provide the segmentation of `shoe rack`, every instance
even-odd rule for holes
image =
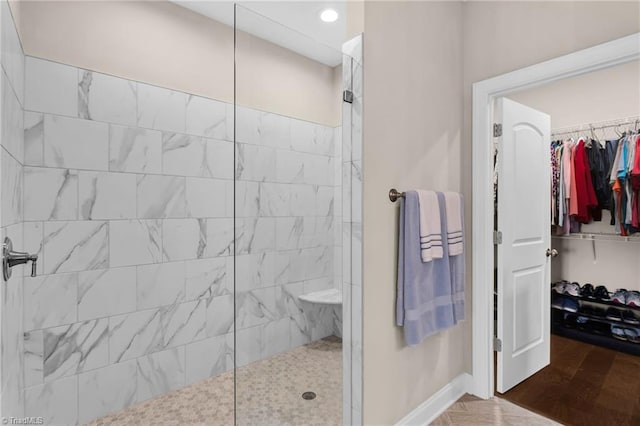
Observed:
[[[552,332],[559,335],[631,354],[640,356],[640,325],[622,321],[623,316],[640,320],[640,308],[621,304],[609,301],[564,294],[560,295],[552,290],[552,303],[551,316]],[[628,337],[615,336],[612,332],[612,327],[633,330]],[[607,311],[612,308],[618,310],[621,315],[620,320],[607,318]]]

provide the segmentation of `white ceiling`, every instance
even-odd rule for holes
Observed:
[[[236,2],[239,6],[237,11],[236,20],[237,28],[330,66],[336,66],[342,62],[341,48],[346,36],[346,1],[244,1],[240,0]],[[234,14],[234,1],[212,1],[172,0],[174,3],[227,25],[233,26]],[[319,17],[321,11],[327,8],[331,8],[337,11],[339,15],[338,21],[331,23],[322,22]]]

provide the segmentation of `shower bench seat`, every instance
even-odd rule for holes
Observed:
[[[342,291],[337,289],[329,289],[327,290],[323,290],[302,295],[299,296],[299,299],[310,303],[332,305],[342,305]]]

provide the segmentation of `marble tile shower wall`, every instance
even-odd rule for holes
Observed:
[[[23,122],[24,56],[7,1],[2,0],[0,4],[0,47],[1,51],[0,90],[1,105],[0,124],[0,205],[0,224],[2,239],[10,236],[16,250],[21,250],[23,243],[22,179],[23,175]],[[0,412],[5,418],[11,416],[20,417],[24,415],[23,387],[23,320],[23,266],[14,267],[11,278],[7,282],[2,281],[0,295],[0,334],[1,338],[0,361],[0,395],[1,401]]]
[[[24,371],[26,412],[59,423],[83,422],[223,372],[233,367],[233,327],[235,318],[237,330],[236,363],[242,365],[334,333],[334,318],[300,305],[297,296],[305,292],[334,286],[336,241],[335,186],[335,129],[254,110],[237,107],[237,145],[233,142],[233,105],[38,59],[27,56],[25,75],[24,150],[24,249],[39,254],[38,278],[24,277]],[[236,256],[236,311],[234,316],[234,252]]]

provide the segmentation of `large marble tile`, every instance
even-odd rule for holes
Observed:
[[[140,310],[174,304],[180,302],[184,299],[185,289],[185,267],[184,262],[173,262],[139,266],[137,268],[137,309]]]
[[[280,303],[285,315],[291,317],[299,315],[303,313],[302,306],[302,301],[298,298],[303,294],[305,294],[304,289],[304,282],[297,282],[295,283],[289,283],[281,286],[281,290],[279,303]]]
[[[47,114],[44,118],[44,165],[48,167],[56,167],[92,170],[108,170],[109,155],[108,150],[109,139],[108,141],[109,128],[108,124],[92,121]]]
[[[228,122],[227,117],[227,104],[214,100],[197,96],[189,95],[187,100],[186,109],[186,133],[199,136],[203,136],[216,139],[226,139],[228,132],[227,126]]]
[[[4,148],[0,147],[0,188],[1,202],[2,226],[8,226],[23,221],[23,168],[14,157],[9,154]]]
[[[333,142],[333,133],[330,127],[296,119],[291,119],[291,148],[296,151],[305,152],[323,155],[332,155],[334,147]]]
[[[44,161],[44,115],[40,113],[25,111],[24,114],[24,164],[31,166],[42,166]]]
[[[205,259],[185,261],[186,272],[185,285],[185,300],[191,300],[214,297],[231,294],[233,293],[233,257],[221,257]]]
[[[162,140],[163,159],[162,157],[163,173],[166,174],[184,176],[212,176],[205,152],[206,146],[205,140],[201,137],[175,133],[168,133],[164,132]]]
[[[260,360],[265,349],[265,344],[266,344],[263,333],[263,327],[259,325],[254,327],[236,330],[235,343],[236,341],[235,354],[236,366],[241,367],[255,361]]]
[[[101,172],[87,172],[81,171],[79,174],[78,193],[79,215],[81,220],[127,219],[136,217],[136,175],[132,174]]]
[[[218,296],[210,298],[207,303],[206,316],[206,335],[210,337],[224,335],[233,331],[234,315],[234,298],[232,294],[227,294],[229,295]]]
[[[43,341],[43,330],[32,330],[24,333],[24,385],[26,388],[42,384],[44,380],[43,373],[43,356],[44,352]]]
[[[276,163],[275,180],[280,183],[304,183],[305,179],[305,168],[304,159],[306,154],[290,150],[278,149],[276,152]]]
[[[1,100],[2,108],[0,112],[2,117],[0,142],[5,149],[9,152],[22,164],[24,155],[24,145],[23,141],[24,137],[23,110],[13,88],[4,72],[0,72],[2,87]]]
[[[334,212],[334,188],[329,186],[322,186],[318,188],[316,199],[316,216],[333,216]]]
[[[25,389],[25,415],[32,417],[42,417],[49,425],[74,425],[78,423],[78,376],[70,376],[36,386]]]
[[[132,359],[164,349],[164,341],[163,328],[161,320],[162,315],[161,310],[156,309],[134,312],[109,318],[109,359],[110,363],[122,362],[126,360]]]
[[[291,149],[290,119],[281,115],[260,111],[244,107],[236,106],[236,142],[287,149]]]
[[[163,261],[174,261],[190,259],[196,259],[204,257],[207,246],[207,220],[203,219],[165,219],[162,226],[163,246]]]
[[[286,217],[282,218],[276,218],[276,250],[292,250],[301,247],[301,243],[305,229],[305,217]]]
[[[137,397],[138,401],[143,401],[175,390],[185,385],[185,346],[180,347],[148,355],[137,359]]]
[[[161,220],[126,220],[122,221],[111,221],[109,227],[109,249],[111,254],[109,267],[138,265],[161,262],[162,256],[161,227]]]
[[[43,369],[45,382],[61,377],[72,375],[104,366],[109,363],[109,349],[108,345],[109,323],[108,319],[98,319],[47,329],[43,331],[44,345],[44,365]]]
[[[44,270],[46,274],[89,270],[106,268],[109,264],[109,226],[107,222],[93,221],[79,221],[75,222],[45,222],[43,247],[44,261]]]
[[[24,278],[24,326],[27,331],[31,330],[48,328],[77,322],[78,273],[68,273]]]
[[[73,117],[77,117],[78,113],[77,85],[78,73],[77,68],[45,60],[27,56],[25,60],[25,110],[50,113]]]
[[[24,167],[24,220],[28,221],[49,220],[78,220],[78,172],[74,170],[33,167]]]
[[[261,216],[282,217],[291,215],[291,207],[290,200],[291,196],[290,185],[277,183],[260,183],[259,190],[259,215]]]
[[[188,177],[186,180],[186,205],[187,215],[194,218],[223,217],[232,217],[233,213],[233,181],[204,178],[198,178]]]
[[[44,237],[44,222],[25,222],[23,225],[24,238],[23,247],[24,251],[29,253],[38,255],[37,267],[36,272],[38,276],[44,275],[44,260],[43,253],[44,243],[43,245]],[[31,268],[24,268],[24,275],[31,275]]]
[[[237,329],[241,329],[251,327],[269,322],[280,318],[276,306],[276,292],[275,287],[268,287],[245,292],[237,292],[235,300]]]
[[[143,173],[160,173],[162,164],[162,133],[159,131],[130,127],[110,125],[109,148],[109,170],[113,171]]]
[[[0,27],[2,31],[1,38],[1,58],[2,66],[9,79],[9,80],[15,91],[21,104],[24,104],[24,70],[25,72],[24,56],[14,20],[7,0],[1,3],[2,9],[0,13],[2,19]]]
[[[79,321],[112,316],[134,311],[136,307],[136,267],[123,267],[81,272],[78,275],[78,304],[77,308]]]
[[[185,197],[186,187],[185,177],[149,175],[145,175],[137,177],[137,211],[138,217],[145,218],[151,218],[186,217],[186,201]]]
[[[137,86],[135,82],[112,76],[85,70],[78,70],[78,100],[79,118],[133,126],[136,125],[136,98]]]
[[[20,389],[24,389],[24,378],[23,374],[24,362],[22,355],[24,352],[23,327],[23,299],[24,279],[21,266],[13,267],[13,273],[11,278],[3,283],[1,303],[2,317],[2,341],[0,358],[2,374],[1,386],[2,390],[2,414],[6,416],[22,416],[24,409],[24,400]],[[23,243],[23,224],[15,224],[10,226],[2,228],[2,239],[11,238],[16,247],[21,247]]]
[[[235,181],[235,217],[257,217],[259,214],[261,201],[260,185],[258,182]]]
[[[227,345],[226,339],[226,335],[220,335],[186,345],[186,356],[185,360],[186,366],[186,385],[195,383],[223,373],[233,367],[227,365],[227,359],[233,356],[233,349]]]
[[[272,252],[267,252],[263,253],[242,255],[236,255],[235,266],[236,264],[236,278],[235,286],[236,292],[252,290],[258,288],[275,284],[275,266],[277,255]]]
[[[234,177],[234,143],[232,142],[205,138],[204,140],[205,156],[207,164],[205,176],[209,177],[232,180]]]
[[[206,220],[206,238],[207,244],[204,251],[204,257],[211,257],[228,256],[234,254],[234,230],[233,226],[234,220],[231,218],[215,218]]]
[[[261,358],[264,359],[287,351],[291,349],[290,342],[290,318],[286,318],[278,319],[267,323],[263,325],[263,337],[265,341]]]
[[[129,361],[115,364],[89,372],[83,373],[78,376],[79,423],[83,423],[106,414],[116,412],[137,402],[137,366],[135,361]]]
[[[290,344],[292,348],[300,346],[311,342],[311,332],[306,318],[304,314],[300,314],[291,317],[290,324]]]
[[[265,146],[259,146],[248,144],[236,144],[236,156],[235,160],[236,164],[235,175],[236,180],[259,181],[276,181],[276,153],[275,149]]]
[[[291,186],[291,197],[290,201],[291,205],[291,212],[293,216],[314,216],[316,213],[316,195],[317,187],[309,185],[302,185],[296,184]]]
[[[276,245],[276,223],[275,218],[245,218],[241,219],[236,219],[236,229],[235,233],[236,241],[236,254],[241,254],[260,253],[274,250]]]
[[[137,100],[137,108],[138,126],[144,128],[184,133],[186,126],[186,105],[188,96],[184,93],[146,84],[138,83]]]
[[[206,300],[201,299],[199,300],[182,303],[162,308],[162,328],[164,335],[164,347],[173,347],[183,345],[206,337]]]
[[[304,183],[311,185],[326,185],[331,186],[335,183],[333,182],[334,170],[334,166],[332,157],[312,154],[306,154],[304,157],[304,166],[305,172],[304,179]]]

